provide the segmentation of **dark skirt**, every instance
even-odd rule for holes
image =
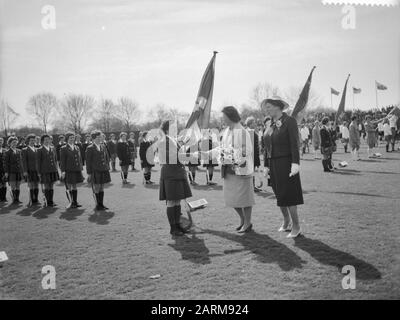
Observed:
[[[77,171],[73,172],[66,172],[65,175],[65,183],[68,184],[75,184],[82,183],[84,180],[84,178],[81,171]]]
[[[22,174],[20,173],[9,173],[8,180],[8,182],[21,182],[22,180]]]
[[[189,185],[186,172],[183,166],[179,165],[163,165],[161,169],[160,181],[159,196],[159,200],[182,200],[191,197],[192,193]]]
[[[276,197],[277,201],[277,206],[282,207],[286,207],[299,205],[304,204],[303,195],[299,173],[292,177],[289,177],[290,172],[291,168],[291,157],[282,157],[284,158],[269,159],[270,169],[270,175],[272,188]]]
[[[92,173],[93,184],[103,184],[110,183],[111,181],[111,179],[110,172],[108,171],[99,172],[101,171],[96,171]]]
[[[26,182],[31,183],[38,183],[39,181],[39,177],[37,171],[28,171],[27,173],[27,177],[25,178]]]
[[[45,173],[41,175],[41,179],[40,179],[42,184],[50,184],[54,183],[60,179],[59,174],[58,172],[52,172],[50,173]]]

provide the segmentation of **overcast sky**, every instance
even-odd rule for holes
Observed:
[[[78,0],[1,0],[2,4],[1,27],[1,94],[18,112],[23,113],[29,96],[42,91],[50,91],[60,97],[69,92],[90,94],[96,98],[103,97],[115,98],[125,95],[136,98],[144,111],[160,102],[187,112],[192,110],[201,78],[214,49],[220,52],[217,57],[213,109],[218,111],[224,103],[239,104],[248,101],[250,89],[260,82],[268,81],[284,89],[303,85],[312,66],[317,66],[312,87],[330,106],[330,86],[342,92],[346,75],[351,72],[350,85],[362,88],[362,93],[356,97],[356,106],[365,109],[375,106],[375,79],[388,86],[389,90],[379,92],[380,105],[399,103],[400,89],[400,8],[356,7],[356,30],[343,30],[341,23],[343,16],[341,6],[323,6],[320,0],[236,0]],[[56,10],[56,30],[44,30],[40,24],[43,17],[41,10],[44,5],[53,5]],[[346,108],[352,109],[353,97],[350,91]],[[335,109],[340,101],[338,96],[334,101]]]

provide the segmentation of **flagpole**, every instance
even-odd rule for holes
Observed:
[[[378,93],[377,84],[375,80],[375,84],[376,96],[376,107],[378,110]]]

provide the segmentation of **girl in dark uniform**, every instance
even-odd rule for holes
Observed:
[[[22,155],[25,181],[27,182],[30,194],[30,204],[35,205],[39,204],[38,198],[39,188],[39,178],[37,170],[37,150],[35,147],[36,138],[34,134],[29,134],[26,139],[27,145],[22,151]]]
[[[125,132],[121,132],[120,135],[120,140],[118,141],[117,148],[117,155],[119,159],[119,164],[121,168],[121,175],[123,183],[123,184],[127,184],[128,182],[127,180],[129,167],[131,163],[131,156],[129,144],[127,140],[127,135]]]
[[[153,166],[154,168],[154,151],[152,147],[152,142],[147,140],[147,136],[148,132],[146,131],[141,134],[140,140],[139,154],[145,182],[145,184],[154,184],[151,180],[151,170]],[[148,149],[151,148],[150,150]]]
[[[128,141],[129,145],[131,161],[131,171],[136,171],[135,166],[135,162],[137,155],[137,151],[135,138],[135,134],[132,132],[130,132]]]
[[[325,172],[332,172],[333,170],[332,163],[333,143],[331,131],[329,127],[329,119],[330,118],[326,117],[322,119],[322,128],[320,129],[321,145],[321,152],[323,156],[322,163],[324,171]]]
[[[299,171],[300,156],[299,151],[299,132],[296,120],[282,111],[289,106],[279,97],[272,97],[274,98],[264,100],[261,106],[266,108],[267,111],[272,118],[272,123],[270,128],[266,131],[264,135],[266,150],[266,156],[268,159],[268,168],[270,172],[271,184],[277,200],[277,204],[280,208],[283,215],[284,221],[279,231],[291,231],[288,237],[293,238],[300,235],[300,226],[297,211],[297,206],[304,203]]]
[[[88,176],[88,181],[92,184],[96,199],[96,210],[107,210],[108,208],[104,206],[103,202],[104,198],[104,185],[111,182],[111,178],[109,170],[109,162],[110,160],[108,152],[105,145],[102,143],[102,135],[101,131],[96,130],[91,133],[91,137],[93,142],[86,150],[86,168]]]
[[[75,137],[74,133],[68,133],[64,136],[66,137],[67,144],[61,147],[60,154],[60,158],[61,176],[65,183],[68,190],[70,194],[71,202],[67,208],[77,208],[82,206],[77,202],[78,191],[77,190],[77,184],[81,183],[85,180],[82,174],[83,165],[82,167],[82,159],[79,147],[75,145]]]
[[[5,177],[9,183],[12,192],[13,200],[13,204],[19,204],[21,203],[19,199],[20,191],[20,186],[22,179],[23,166],[22,161],[22,157],[21,150],[17,148],[18,140],[14,135],[8,139],[7,143],[9,146],[9,150],[5,153],[4,158],[4,167]]]
[[[4,148],[3,147],[4,142],[3,138],[0,137],[0,203],[3,202],[7,202],[7,198],[6,196],[7,190],[6,181],[4,173],[4,161],[6,149]]]
[[[162,165],[160,179],[160,184],[159,199],[162,201],[166,200],[167,210],[167,215],[170,226],[170,233],[174,236],[182,236],[185,231],[180,225],[181,207],[181,201],[192,196],[191,190],[188,181],[184,165],[179,162],[178,156],[179,146],[176,140],[168,135],[169,133],[170,122],[167,120],[162,123],[160,128],[163,134],[162,139],[157,142],[159,152],[160,164]]]
[[[43,187],[42,191],[46,199],[47,205],[49,207],[55,207],[56,205],[53,200],[54,194],[54,183],[59,180],[59,176],[57,158],[55,147],[51,145],[51,137],[46,134],[41,137],[41,146],[37,152],[37,171],[39,175],[41,183]]]

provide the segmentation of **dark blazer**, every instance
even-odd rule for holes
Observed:
[[[3,161],[4,167],[4,172],[7,173],[18,173],[22,174],[23,173],[22,154],[22,153],[20,149],[16,149],[16,153],[10,148],[4,155],[4,163]]]
[[[22,152],[23,168],[24,172],[35,172],[37,168],[37,150],[33,151],[32,150],[30,147],[27,147],[22,150]]]
[[[131,156],[128,142],[125,142],[119,141],[117,145],[117,155],[119,159],[121,167],[122,166],[129,166],[131,163]]]
[[[44,174],[49,173],[58,172],[57,162],[57,158],[55,149],[53,146],[49,146],[49,151],[43,146],[37,150],[37,172],[40,174]]]
[[[147,151],[150,147],[151,149],[152,143],[149,141],[142,141],[140,144],[139,151],[139,155],[141,162],[142,167],[150,167],[154,166],[154,152],[150,152],[149,154],[149,158],[151,159],[147,159]]]
[[[282,123],[279,129],[276,125],[276,123],[272,123],[271,127],[264,132],[265,157],[268,159],[273,159],[286,157],[290,157],[292,163],[300,164],[299,144],[300,146],[299,137],[299,132],[297,122],[294,118],[290,116],[283,112],[283,116],[278,120]]]
[[[159,149],[159,155],[160,163],[162,167],[160,178],[162,180],[180,180],[187,179],[186,173],[184,165],[180,163],[178,153],[180,146],[175,140],[168,136],[165,136],[165,140],[162,140],[159,144],[158,151]]]
[[[109,140],[107,143],[107,147],[110,154],[111,155],[116,154],[117,152],[117,144],[116,140],[114,143],[112,140]]]
[[[76,147],[77,145],[80,151],[82,163],[83,166],[85,163],[85,150],[83,145],[80,141],[79,143],[75,143]]]
[[[66,143],[62,143],[61,145],[59,142],[55,148],[56,148],[57,161],[60,161],[60,152],[62,147],[66,145]]]
[[[2,149],[2,151],[0,153],[0,179],[3,176],[4,172],[4,162],[5,154],[6,150],[4,149]],[[1,184],[1,180],[0,182]],[[1,148],[1,145],[0,147]]]
[[[86,157],[86,168],[87,174],[91,174],[94,172],[102,172],[109,171],[109,156],[105,146],[106,145],[100,144],[100,150],[98,150],[96,145],[94,143],[87,147],[86,152],[85,159]]]
[[[60,162],[61,172],[73,172],[82,171],[82,160],[79,147],[74,145],[72,149],[70,145],[67,144],[60,148]]]
[[[254,163],[254,167],[259,167],[260,165],[260,156],[259,141],[259,137],[257,133],[253,129],[254,135],[254,144],[253,148],[254,152],[253,153]]]
[[[333,145],[331,132],[326,126],[322,126],[321,130],[320,128],[321,144],[321,149],[324,148],[331,148]]]

